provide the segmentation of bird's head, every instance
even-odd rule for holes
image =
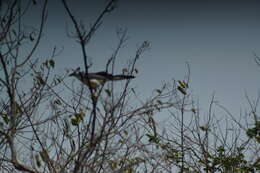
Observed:
[[[70,72],[69,76],[79,77],[80,67],[79,67],[71,73]]]
[[[74,77],[79,73],[75,72],[73,72],[68,75],[70,76],[74,76]]]

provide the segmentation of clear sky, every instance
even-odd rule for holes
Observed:
[[[240,108],[245,108],[245,92],[246,90],[251,98],[255,98],[259,90],[260,82],[260,69],[254,61],[254,52],[260,56],[260,0],[177,0],[121,0],[119,4],[119,8],[112,13],[105,17],[102,25],[97,32],[88,48],[88,54],[91,58],[94,65],[90,70],[95,71],[104,70],[106,62],[116,45],[116,36],[115,32],[118,27],[123,27],[128,29],[128,34],[130,38],[127,47],[119,54],[116,71],[120,73],[129,58],[133,57],[134,51],[141,42],[145,40],[149,40],[152,46],[150,50],[144,54],[137,66],[140,72],[132,83],[137,87],[138,92],[146,96],[154,89],[159,87],[163,81],[168,81],[172,79],[182,79],[187,71],[185,63],[189,62],[191,69],[191,87],[196,100],[200,101],[203,110],[206,111],[212,94],[215,92],[216,99],[235,113],[239,112]],[[58,67],[57,73],[63,73],[67,69],[75,68],[79,66],[83,67],[83,61],[79,46],[73,39],[67,38],[66,29],[72,32],[73,28],[71,22],[62,5],[59,0],[50,0],[48,14],[48,20],[40,50],[38,51],[38,55],[43,57],[51,54],[51,50],[55,45],[58,48],[64,48],[63,52],[56,58],[56,63]],[[95,20],[106,4],[107,0],[75,0],[68,2],[74,15],[79,19],[88,27]],[[37,15],[33,15],[34,11],[27,15],[31,19],[28,23],[35,23],[38,19]]]

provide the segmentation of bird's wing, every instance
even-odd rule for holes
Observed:
[[[102,76],[103,77],[107,79],[105,80],[112,80],[113,79],[113,75],[104,71],[100,71],[102,72],[93,73],[96,75]]]

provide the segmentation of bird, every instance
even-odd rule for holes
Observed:
[[[126,75],[122,74],[114,75],[105,71],[96,72],[92,73],[88,73],[80,71],[80,68],[77,68],[75,71],[70,74],[69,75],[69,76],[73,76],[75,77],[84,84],[90,87],[91,89],[96,90],[99,86],[103,85],[108,81],[113,81],[126,80],[135,78],[135,76],[131,75]]]

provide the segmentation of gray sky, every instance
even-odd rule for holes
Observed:
[[[139,62],[137,66],[140,72],[132,84],[137,87],[138,92],[147,96],[153,89],[158,88],[163,81],[168,81],[172,79],[182,79],[187,71],[185,62],[189,62],[191,69],[191,87],[196,100],[200,100],[202,110],[206,111],[212,94],[214,91],[218,101],[230,109],[231,112],[238,113],[241,108],[245,108],[245,92],[246,90],[251,98],[255,98],[259,90],[260,82],[260,69],[254,61],[254,52],[260,56],[260,0],[254,0],[183,0],[175,1],[173,0],[121,0],[118,9],[104,18],[103,24],[97,32],[88,48],[88,54],[92,59],[94,66],[89,70],[94,71],[104,70],[106,61],[113,51],[117,43],[115,31],[117,27],[123,27],[128,29],[129,41],[127,47],[123,49],[118,58],[116,71],[121,72],[128,59],[134,55],[134,50],[145,40],[149,40],[152,46],[150,50],[144,54],[143,58]],[[58,73],[63,73],[66,68],[75,68],[79,66],[84,67],[79,45],[74,40],[67,37],[65,26],[67,26],[69,31],[73,30],[70,20],[59,0],[51,0],[49,5],[48,16],[48,21],[42,43],[38,54],[43,57],[51,54],[51,50],[55,45],[59,48],[64,47],[63,51],[56,59],[56,63],[58,67]],[[87,26],[93,22],[104,7],[107,1],[103,0],[96,1],[90,0],[76,0],[70,2],[71,9],[75,16],[79,19]],[[36,11],[32,11],[29,15],[31,23],[38,20],[37,16],[32,14]]]

